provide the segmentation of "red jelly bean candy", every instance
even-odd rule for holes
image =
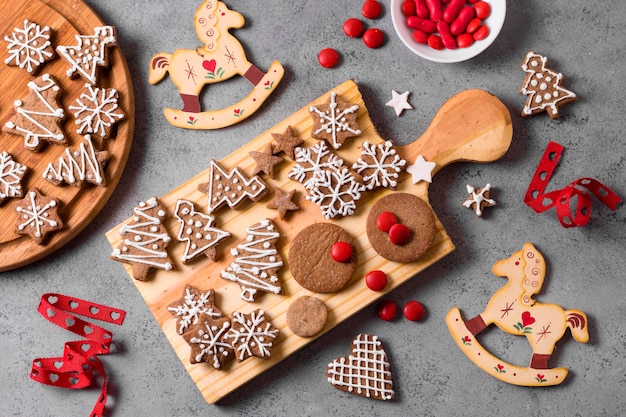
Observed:
[[[441,50],[445,49],[445,47],[442,41],[440,36],[438,35],[431,34],[428,38],[427,42],[430,47],[436,50]]]
[[[376,19],[380,16],[382,11],[382,7],[380,3],[376,0],[366,0],[362,7],[362,12],[363,16],[369,19]]]
[[[418,43],[423,44],[427,44],[429,35],[425,32],[421,30],[417,29],[415,30],[414,30],[412,35],[414,40]]]
[[[482,25],[477,31],[473,33],[473,39],[477,41],[482,40],[488,37],[489,33],[489,29],[486,25]]]
[[[385,37],[384,33],[380,30],[376,28],[367,29],[363,35],[363,40],[366,46],[373,49],[380,47],[384,43]]]
[[[343,29],[344,33],[349,37],[356,38],[360,37],[363,33],[364,29],[364,23],[358,19],[354,18],[349,18],[344,22]]]
[[[482,20],[479,18],[473,18],[468,24],[466,28],[466,32],[471,34],[475,32],[482,24]]]
[[[373,291],[380,291],[386,286],[387,282],[387,275],[382,271],[378,270],[374,270],[367,273],[365,278],[366,284],[369,289]]]
[[[477,17],[481,19],[486,19],[491,13],[491,8],[490,4],[484,1],[479,1],[473,5],[474,11],[475,9],[476,17]]]
[[[378,229],[384,233],[388,233],[392,226],[397,223],[397,218],[393,213],[385,211],[378,215],[376,219],[376,224]]]
[[[443,10],[441,0],[426,0],[426,4],[428,8],[429,13],[429,17],[433,22],[437,22],[443,18]]]
[[[395,318],[396,314],[396,305],[393,301],[389,300],[383,300],[379,305],[378,310],[378,314],[380,318],[386,321],[391,321]]]
[[[474,43],[474,39],[471,33],[465,33],[460,35],[456,38],[457,44],[459,48],[466,48],[470,46]]]
[[[445,21],[441,20],[437,24],[437,29],[441,37],[442,42],[447,49],[456,49],[457,45],[456,40],[450,31],[450,27]]]
[[[404,244],[408,243],[411,237],[411,233],[410,229],[406,226],[398,223],[392,226],[389,231],[389,238],[392,244],[399,246],[406,245]]]
[[[336,262],[343,263],[349,262],[352,258],[353,254],[352,246],[346,242],[341,241],[334,244],[331,249],[331,256]]]
[[[450,30],[453,35],[459,35],[465,32],[467,26],[471,20],[475,17],[475,13],[473,7],[467,6],[460,11],[458,16],[455,20],[450,26]]]
[[[412,16],[416,15],[416,5],[414,0],[405,0],[402,5],[402,11],[405,16]]]
[[[429,12],[428,8],[426,4],[426,0],[415,0],[416,11],[416,15],[421,18],[424,19],[428,19],[429,17]]]
[[[465,0],[451,0],[446,7],[443,12],[443,20],[449,24],[450,24],[457,18],[459,13],[465,4]]]
[[[339,59],[339,55],[337,51],[332,48],[325,48],[319,52],[318,57],[318,61],[321,66],[327,68],[332,68],[337,65]]]
[[[408,27],[414,29],[418,29],[428,33],[432,33],[436,32],[437,28],[437,23],[427,19],[420,18],[416,16],[411,16],[406,19],[406,23]]]
[[[417,301],[412,300],[408,302],[405,306],[403,310],[404,316],[409,320],[413,321],[417,321],[421,320],[424,316],[425,310],[422,304]]]

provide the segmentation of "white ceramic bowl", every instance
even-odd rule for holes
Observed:
[[[436,50],[427,45],[421,44],[415,41],[412,35],[414,30],[408,27],[405,22],[406,18],[402,12],[402,5],[405,0],[391,0],[391,14],[393,24],[398,35],[404,44],[414,53],[424,58],[435,62],[448,63],[459,62],[467,60],[474,57],[482,52],[490,46],[497,37],[504,23],[506,12],[506,0],[484,0],[491,4],[491,14],[484,22],[489,28],[490,32],[487,38],[476,42],[469,47],[463,48]]]

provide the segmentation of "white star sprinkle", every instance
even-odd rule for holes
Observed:
[[[410,173],[412,176],[413,183],[415,184],[421,181],[432,182],[432,172],[436,165],[436,162],[430,162],[426,161],[422,155],[419,155],[413,164],[406,168],[406,171]]]
[[[413,108],[408,102],[409,90],[401,94],[398,93],[394,90],[392,90],[392,99],[386,103],[386,106],[394,108],[395,112],[398,117],[402,114],[403,110],[412,110]]]

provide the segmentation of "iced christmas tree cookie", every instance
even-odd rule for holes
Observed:
[[[28,235],[36,243],[41,245],[48,234],[61,230],[64,224],[58,213],[59,205],[59,201],[44,195],[38,189],[34,188],[27,192],[23,199],[15,202],[13,206],[18,216],[14,229],[16,234],[21,235]]]
[[[71,78],[78,76],[82,77],[91,84],[98,84],[98,68],[108,66],[109,60],[107,52],[108,48],[116,45],[115,27],[110,26],[95,27],[93,35],[75,35],[76,44],[72,46],[60,45],[56,49],[60,56],[64,58],[71,66],[67,71],[67,76]]]
[[[77,149],[66,148],[65,155],[60,157],[56,163],[50,163],[47,167],[43,174],[43,178],[57,185],[64,183],[79,187],[86,183],[102,186],[106,186],[106,181],[104,175],[104,167],[108,158],[108,152],[96,150],[93,144],[91,136],[87,135]]]
[[[36,74],[45,62],[52,60],[55,56],[54,50],[51,44],[51,30],[49,26],[42,27],[36,23],[25,19],[22,27],[16,27],[11,34],[3,38],[7,42],[8,56],[5,60],[5,64],[22,68],[32,75]]]

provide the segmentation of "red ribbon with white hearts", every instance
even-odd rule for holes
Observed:
[[[42,296],[38,309],[39,313],[48,321],[62,328],[85,338],[86,340],[71,341],[64,344],[63,357],[51,358],[40,358],[33,360],[30,377],[37,382],[63,388],[78,389],[88,387],[91,383],[94,368],[104,378],[101,393],[90,415],[92,417],[101,417],[105,408],[107,396],[107,385],[104,367],[97,355],[109,354],[112,337],[112,332],[75,316],[75,314],[94,319],[118,325],[123,323],[126,313],[122,310],[80,299],[54,293],[47,293]]]
[[[580,178],[569,184],[565,188],[545,193],[547,185],[556,167],[564,149],[562,145],[550,141],[537,168],[525,195],[524,202],[536,212],[541,213],[555,207],[561,225],[565,227],[574,227],[583,226],[588,223],[591,213],[591,195],[580,188],[584,188],[594,195],[611,210],[615,210],[618,204],[623,200],[607,186],[592,178]],[[576,196],[576,210],[572,213],[571,202]]]

